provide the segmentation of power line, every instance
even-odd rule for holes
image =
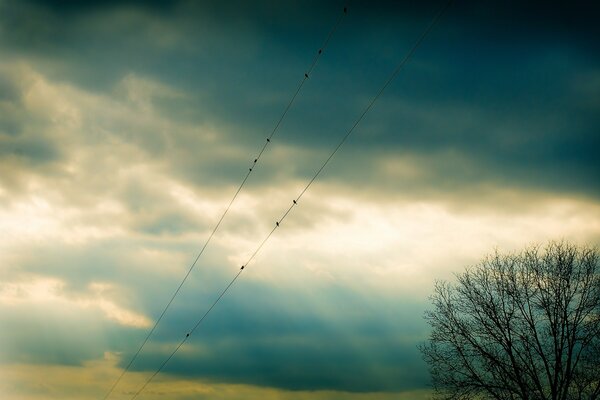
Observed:
[[[304,74],[303,78],[294,93],[267,139],[264,143],[257,156],[253,159],[252,163],[243,179],[232,198],[194,260],[184,277],[162,311],[155,323],[127,365],[102,400],[107,400],[124,376],[128,371],[141,352],[184,285],[197,263],[199,259],[212,239],[236,199],[249,178],[261,157],[274,136],[277,132],[281,124],[307,80],[308,80],[311,74],[328,45],[334,33],[335,33],[347,12],[346,6],[333,27],[329,32],[324,42],[315,55],[308,69]]]
[[[453,0],[449,0],[437,13],[387,80],[361,114],[313,176],[307,184],[280,218],[276,221],[274,226],[248,259],[241,267],[214,301],[192,328],[179,343],[153,374],[146,380],[142,386],[133,396],[131,400],[136,399],[146,387],[161,371],[197,329],[232,286],[237,280],[248,265],[255,257],[292,210],[321,173],[365,116],[370,111],[374,104],[410,59],[416,50],[435,25],[445,10],[449,7]]]

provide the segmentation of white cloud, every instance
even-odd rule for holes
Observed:
[[[351,198],[331,193],[324,185],[314,190],[288,218],[256,261],[262,265],[253,267],[252,276],[294,285],[307,283],[297,279],[299,271],[285,267],[294,266],[311,271],[315,280],[338,280],[360,291],[376,291],[387,289],[395,296],[413,296],[425,299],[435,279],[451,278],[451,272],[459,272],[466,266],[477,262],[496,247],[503,252],[518,251],[528,244],[565,239],[578,243],[600,244],[600,205],[589,200],[566,197],[546,197],[524,192],[512,199],[514,206],[512,211],[494,206],[478,205],[472,209],[455,207],[442,201],[387,200],[376,198]],[[293,220],[318,208],[321,203],[333,210],[325,219],[319,213],[313,216],[319,222],[303,227],[294,227]],[[231,259],[240,262],[249,249]],[[293,229],[286,229],[288,221]]]
[[[0,305],[5,306],[29,304],[34,305],[41,305],[49,309],[72,308],[83,310],[96,309],[102,311],[107,319],[114,321],[121,325],[139,328],[148,328],[151,323],[149,318],[126,308],[116,303],[107,293],[112,289],[111,285],[96,283],[90,284],[85,294],[76,296],[67,294],[65,290],[65,282],[55,278],[47,277],[29,277],[26,281],[16,282],[4,282],[0,284]]]

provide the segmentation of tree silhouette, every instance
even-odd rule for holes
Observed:
[[[419,348],[429,366],[436,395],[443,399],[547,399],[556,400],[600,398],[600,270],[598,249],[563,243],[550,243],[546,248],[532,247],[519,254],[503,255],[497,252],[457,276],[457,283],[437,282],[432,296],[433,308],[424,315],[432,329],[430,339]]]

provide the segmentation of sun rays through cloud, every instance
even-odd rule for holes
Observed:
[[[324,51],[316,53],[345,6],[336,2],[138,1],[75,2],[0,0],[0,367],[0,398],[25,400],[102,398],[126,367],[203,245],[251,166],[249,178],[167,314],[114,393],[114,398],[130,398],[180,341],[271,230],[359,116],[442,3],[352,2]],[[346,399],[350,400],[425,399],[431,394],[427,369],[416,347],[429,333],[423,318],[435,280],[448,279],[495,249],[510,252],[529,244],[561,239],[600,246],[600,167],[596,156],[600,143],[600,53],[596,42],[598,7],[581,2],[577,7],[546,3],[491,2],[486,5],[455,1],[411,59],[294,208],[211,315],[144,392],[143,399]],[[256,166],[254,161],[317,53],[321,56]]]

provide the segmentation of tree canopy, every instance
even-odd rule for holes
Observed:
[[[598,250],[590,247],[579,247],[565,242],[551,243],[545,247],[531,247],[518,254],[501,254],[497,252],[459,274],[455,283],[437,282],[432,298],[433,308],[424,315],[432,329],[429,340],[419,348],[429,366],[434,389],[438,397],[445,399],[600,399],[600,271]]]

